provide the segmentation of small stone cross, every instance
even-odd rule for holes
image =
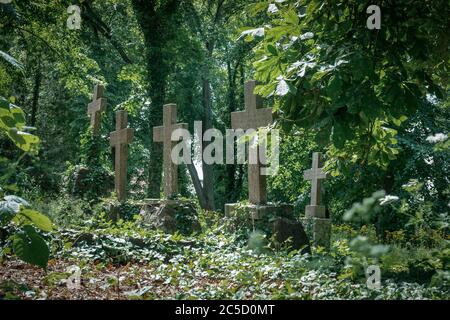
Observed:
[[[321,153],[314,152],[312,162],[312,168],[304,171],[304,180],[311,180],[311,201],[310,206],[320,206],[322,201],[321,196],[321,181],[326,179],[327,176],[322,167],[322,157]]]
[[[93,100],[88,105],[87,112],[90,117],[91,125],[93,129],[93,134],[96,135],[100,129],[101,121],[101,113],[105,111],[107,102],[106,98],[103,98],[104,88],[102,85],[96,85],[94,89]]]

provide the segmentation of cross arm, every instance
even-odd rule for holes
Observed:
[[[238,111],[236,112],[232,112],[231,115],[231,120],[232,128],[235,129],[241,129],[246,130],[250,128],[251,121],[248,116],[248,112],[246,111]]]
[[[105,111],[106,107],[107,100],[104,98],[100,98],[88,104],[88,113],[92,114],[93,113],[100,111],[101,112]]]
[[[322,180],[327,178],[327,174],[321,170],[323,169],[321,168],[315,170],[313,169],[308,169],[304,171],[304,180],[311,180],[315,178],[317,179],[321,179]]]
[[[129,144],[133,141],[134,137],[134,130],[131,128],[125,128],[118,132],[117,131],[111,132],[110,137],[110,145],[113,146],[124,144]]]
[[[254,119],[254,124],[256,128],[263,127],[267,126],[273,122],[273,118],[272,109],[270,108],[264,108],[260,109],[257,109],[256,112]]]
[[[153,141],[156,142],[163,142],[164,132],[164,128],[163,126],[153,127]]]

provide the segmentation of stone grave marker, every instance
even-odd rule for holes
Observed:
[[[322,204],[322,181],[326,179],[327,176],[322,167],[322,154],[314,151],[312,162],[312,168],[304,171],[304,180],[311,180],[311,198],[310,205],[307,205],[305,209],[305,218],[302,219],[303,224],[307,233],[315,246],[329,247],[330,243],[331,229],[331,222],[326,216],[326,208]]]
[[[121,110],[116,112],[116,130],[110,134],[110,145],[115,148],[115,189],[119,201],[124,201],[126,198],[127,174],[128,143],[129,145],[134,137],[134,130],[128,127],[128,117],[126,111]]]
[[[253,93],[257,81],[252,80],[245,83],[245,111],[231,112],[231,123],[233,129],[241,129],[245,130],[252,129],[257,130],[262,127],[270,125],[273,121],[272,108],[260,108],[262,105],[262,98]],[[251,153],[250,148],[255,148],[256,160],[256,164],[248,164],[248,182],[249,202],[253,204],[265,204],[267,201],[267,197],[266,176],[261,174],[261,169],[262,165],[260,155],[265,153],[266,144],[261,143],[256,146],[249,146],[249,154]]]
[[[101,115],[106,109],[107,99],[103,97],[104,91],[104,87],[101,85],[96,85],[94,89],[93,98],[92,102],[88,104],[87,112],[90,117],[90,121],[94,135],[98,134],[101,124]]]
[[[308,252],[309,248],[309,242],[301,224],[293,215],[293,206],[289,204],[277,204],[267,203],[267,195],[266,176],[261,174],[261,168],[265,165],[261,157],[265,157],[266,146],[264,141],[255,146],[250,143],[248,148],[249,152],[247,157],[250,161],[250,152],[255,152],[257,155],[255,164],[248,164],[248,180],[249,204],[243,208],[248,213],[255,227],[255,220],[258,223],[271,223],[276,242],[280,244],[284,243],[287,239],[293,239],[292,246],[293,249],[306,249],[301,252]],[[254,90],[256,86],[256,81],[252,80],[245,83],[245,111],[235,112],[231,113],[231,121],[233,129],[241,129],[245,130],[252,129],[257,130],[262,127],[270,125],[273,121],[272,108],[261,108],[262,104],[262,98],[254,94]],[[225,204],[225,215],[230,217],[233,216],[233,211],[242,209],[242,204],[236,203]],[[277,217],[269,222],[265,220],[270,217]]]

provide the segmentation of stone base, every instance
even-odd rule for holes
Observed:
[[[287,204],[281,204],[277,205],[269,203],[263,205],[259,205],[249,204],[243,206],[241,203],[234,203],[230,204],[225,204],[225,216],[227,217],[231,216],[232,211],[239,209],[243,209],[249,212],[249,217],[253,220],[259,220],[269,215],[283,217],[288,217],[288,218],[293,216],[293,212],[294,206]]]
[[[300,222],[294,217],[293,210],[293,205],[285,204],[276,205],[271,203],[260,205],[234,203],[225,205],[225,217],[231,217],[235,216],[234,211],[243,210],[239,215],[243,214],[245,218],[248,217],[247,223],[244,218],[244,223],[252,226],[254,231],[258,229],[265,232],[267,239],[273,239],[275,247],[286,247],[286,245],[295,250],[301,250],[301,254],[310,253],[310,247],[309,240]]]
[[[302,224],[305,229],[306,233],[314,246],[321,246],[326,248],[330,248],[331,228],[331,219],[311,217],[300,218]]]
[[[313,218],[313,217],[317,218],[321,218],[325,219],[326,217],[326,207],[321,205],[307,205],[305,208],[305,214],[306,218]]]
[[[164,199],[146,199],[143,203],[140,213],[143,218],[143,222],[144,226],[147,226],[160,229],[167,233],[174,233],[178,231],[182,234],[188,235],[194,232],[201,232],[201,227],[198,218],[198,213],[195,205],[191,202],[186,200],[172,199],[162,200]]]

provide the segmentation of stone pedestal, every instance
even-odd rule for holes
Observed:
[[[306,233],[314,246],[319,246],[323,247],[328,248],[330,247],[331,227],[331,220],[326,218],[309,217],[308,216],[300,219]]]
[[[234,203],[230,204],[225,204],[225,216],[231,216],[231,212],[237,209],[243,209],[249,213],[249,217],[253,220],[259,220],[269,215],[283,217],[292,217],[293,213],[293,206],[288,204],[281,204],[277,205],[269,203],[260,205],[250,204],[245,205],[238,203]]]
[[[276,246],[283,246],[289,238],[289,244],[291,248],[297,250],[301,249],[301,253],[310,253],[309,240],[305,231],[300,222],[294,217],[293,210],[293,206],[288,204],[272,204],[270,203],[261,205],[234,203],[225,205],[225,217],[234,217],[234,211],[244,211],[240,213],[249,218],[248,219],[248,224],[252,224],[254,229],[259,228],[267,232],[267,238],[271,238],[272,236]]]
[[[178,231],[182,234],[188,235],[194,232],[201,232],[201,227],[198,218],[198,213],[194,204],[188,200],[172,199],[162,200],[164,199],[146,199],[143,204],[140,213],[143,218],[143,222],[144,226],[148,226],[160,229],[167,233],[174,233]]]

